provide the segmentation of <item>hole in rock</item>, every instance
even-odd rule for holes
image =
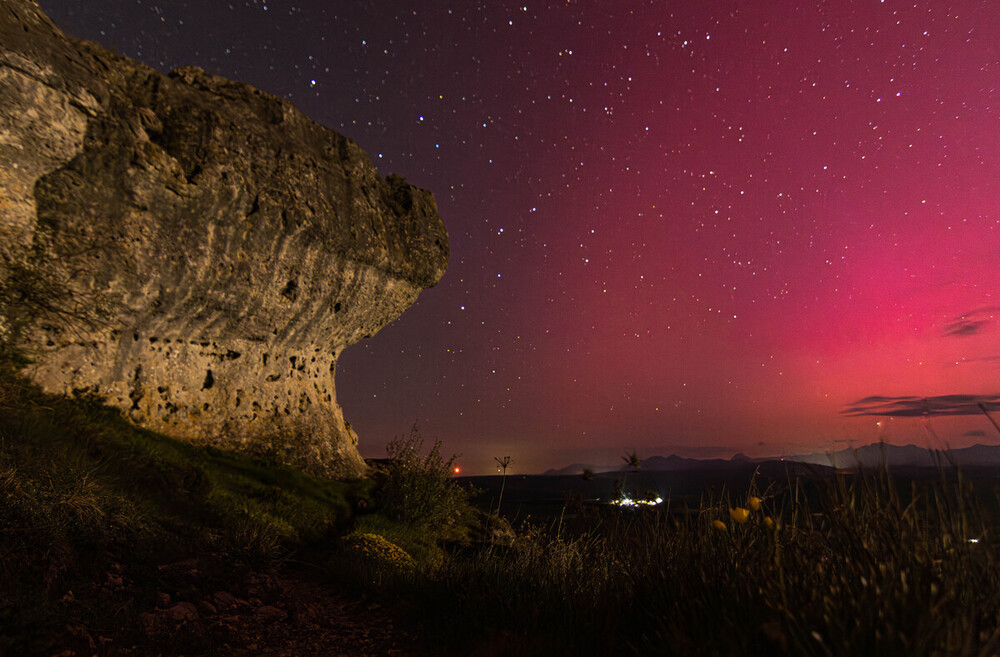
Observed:
[[[284,297],[293,302],[297,299],[298,291],[298,285],[296,280],[290,280],[281,291],[280,294]]]

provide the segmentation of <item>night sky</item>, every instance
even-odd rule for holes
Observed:
[[[416,2],[303,0],[41,0],[60,28],[166,71],[190,64],[288,98],[314,120],[351,137],[370,153],[383,176],[394,172],[433,192],[451,238],[452,261],[444,279],[396,322],[343,354],[337,377],[338,396],[367,456],[383,456],[385,443],[418,422],[425,439],[439,438],[469,472],[490,472],[493,456],[512,456],[511,472],[533,472],[574,462],[615,463],[625,451],[694,456],[781,455],[867,444],[878,439],[938,447],[1000,442],[1000,435],[979,411],[935,413],[923,398],[993,399],[1000,388],[1000,3],[878,0],[817,2],[627,1]]]

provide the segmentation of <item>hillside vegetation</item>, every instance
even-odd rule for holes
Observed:
[[[113,628],[136,628],[140,613],[156,608],[163,566],[194,556],[210,558],[212,579],[220,583],[252,570],[265,570],[309,546],[327,546],[350,525],[357,509],[371,506],[372,481],[340,482],[314,477],[264,459],[184,443],[132,426],[119,412],[86,395],[73,398],[45,394],[7,369],[0,378],[0,654],[27,647],[38,650],[68,627],[102,628],[110,634]]]

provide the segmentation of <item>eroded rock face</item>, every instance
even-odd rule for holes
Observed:
[[[192,441],[271,452],[292,463],[335,476],[353,476],[364,470],[354,435],[336,402],[334,379],[338,356],[347,346],[375,333],[411,305],[421,290],[438,282],[448,263],[448,239],[431,194],[394,177],[381,179],[367,155],[352,141],[309,120],[285,100],[190,67],[165,75],[92,44],[68,39],[30,0],[5,0],[0,7],[0,259],[0,331],[15,337],[34,362],[24,372],[49,391],[95,390],[139,424]]]

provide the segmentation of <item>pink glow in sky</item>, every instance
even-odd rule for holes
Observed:
[[[67,32],[104,43],[163,70],[190,63],[289,98],[316,120],[358,140],[385,174],[395,172],[434,192],[452,240],[452,264],[446,277],[395,324],[343,355],[337,393],[367,456],[381,456],[385,442],[419,422],[426,437],[440,438],[468,472],[489,471],[495,455],[512,455],[512,472],[530,472],[575,461],[616,462],[625,449],[650,454],[766,455],[840,448],[884,439],[942,447],[1000,440],[983,415],[916,418],[849,417],[843,409],[866,396],[990,395],[1000,391],[1000,277],[1000,5],[990,0],[935,2],[501,2],[352,3],[235,1],[228,3],[42,0],[42,5]]]

